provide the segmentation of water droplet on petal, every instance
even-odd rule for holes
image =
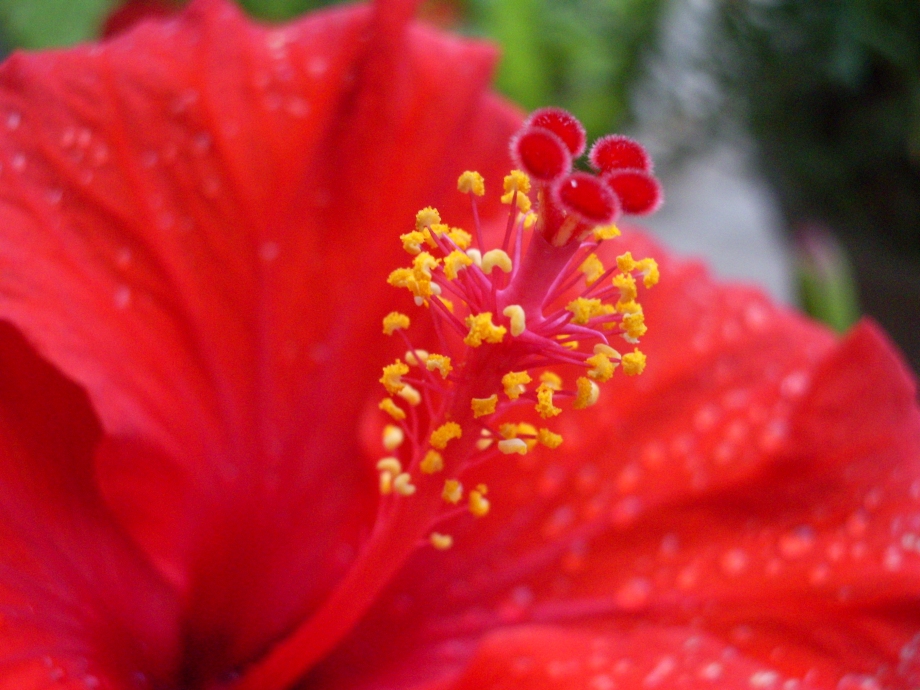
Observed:
[[[124,309],[128,307],[131,301],[132,294],[129,286],[121,285],[116,289],[114,297],[114,304],[117,309]]]
[[[273,261],[278,257],[280,250],[278,243],[271,241],[267,241],[262,243],[259,249],[259,256],[262,261],[266,263],[269,263]]]
[[[15,111],[11,111],[7,116],[6,122],[6,126],[8,130],[13,131],[17,129],[21,123],[22,117],[20,113]]]
[[[749,683],[752,688],[772,688],[779,682],[780,678],[779,674],[774,671],[758,671],[752,674],[749,679]]]
[[[629,580],[618,588],[614,595],[614,600],[618,607],[626,611],[635,611],[644,607],[648,602],[652,593],[652,583],[646,578],[636,577]]]
[[[778,547],[782,556],[788,559],[795,559],[804,556],[810,552],[814,546],[816,537],[813,529],[808,526],[800,526],[783,535],[779,538]]]
[[[746,569],[749,562],[749,558],[746,552],[740,548],[733,548],[726,552],[721,558],[720,563],[722,570],[725,574],[733,577],[742,574]]]

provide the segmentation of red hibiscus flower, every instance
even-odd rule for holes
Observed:
[[[489,192],[474,207],[499,245],[505,228],[495,188],[509,169],[508,142],[522,124],[518,113],[486,90],[493,51],[409,22],[413,3],[393,1],[326,12],[278,29],[253,26],[224,0],[199,0],[178,18],[143,24],[106,44],[9,59],[0,74],[0,440],[0,688],[484,688],[911,688],[920,684],[920,424],[910,378],[875,327],[863,324],[842,342],[750,290],[715,285],[699,266],[673,260],[638,234],[610,241],[597,260],[655,255],[663,278],[641,301],[651,330],[641,341],[648,364],[641,377],[614,377],[596,397],[603,361],[572,357],[559,374],[591,365],[580,406],[546,422],[565,439],[556,450],[530,449],[531,434],[507,434],[530,452],[499,453],[471,469],[470,508],[448,516],[430,543],[412,517],[433,480],[380,461],[380,367],[407,349],[379,332],[384,315],[413,310],[413,297],[384,283],[407,258],[400,244],[419,208],[434,203],[449,226],[479,227],[456,180],[465,169],[482,172]],[[594,220],[654,205],[646,164],[615,142],[592,158],[604,180],[569,172],[566,132],[552,118],[531,120],[514,146],[516,161],[546,176],[536,237],[578,244]],[[578,324],[580,304],[545,327],[563,340],[605,331],[640,336],[635,310],[589,311]],[[482,270],[469,263],[456,302],[497,299],[505,258],[492,254],[490,283],[475,283]],[[520,398],[552,418],[570,405],[549,377]],[[453,317],[416,283],[430,311],[412,311],[412,337],[433,345],[429,313],[447,325]],[[455,418],[465,441],[445,438],[444,463],[485,429],[476,409]],[[507,316],[509,340],[520,335],[513,310],[482,324],[483,354]],[[441,251],[457,240],[429,217],[416,231]],[[471,377],[505,373],[473,353],[463,369]],[[412,407],[399,380],[391,381],[400,411]],[[419,262],[418,284],[443,270]],[[433,369],[425,400],[444,390]],[[384,446],[407,461],[390,428]],[[543,343],[526,357],[563,356]],[[524,290],[513,306],[542,297]]]

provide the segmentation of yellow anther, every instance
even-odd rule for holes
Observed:
[[[561,377],[554,372],[546,370],[539,377],[540,382],[555,391],[561,390],[563,386],[563,381]]]
[[[503,311],[503,315],[509,318],[510,322],[510,331],[512,335],[516,337],[521,335],[526,329],[526,316],[522,307],[516,304],[507,306]]]
[[[413,272],[417,280],[420,274],[430,278],[434,269],[440,264],[440,260],[436,258],[427,252],[422,252],[413,259]]]
[[[470,245],[472,241],[472,236],[467,232],[460,228],[454,227],[447,233],[447,237],[461,250],[466,250]]]
[[[485,429],[481,429],[481,437],[476,443],[476,448],[481,451],[485,450],[491,446],[493,442],[492,433]]]
[[[516,433],[517,438],[522,436],[529,450],[532,450],[537,444],[537,429],[532,424],[525,422],[521,422],[517,424]]]
[[[407,401],[413,407],[418,406],[421,402],[421,395],[419,391],[409,384],[403,384],[403,388],[395,394]]]
[[[587,376],[599,382],[606,382],[611,378],[617,365],[604,353],[598,353],[586,360],[586,364],[592,367],[587,371]]]
[[[462,499],[463,493],[463,488],[461,482],[451,479],[446,481],[442,493],[442,499],[446,502],[457,504]]]
[[[531,229],[538,219],[538,215],[535,213],[527,213],[524,217],[523,224],[524,229]]]
[[[642,373],[646,364],[646,355],[637,349],[635,349],[634,352],[625,354],[622,359],[624,373],[630,376],[638,375]]]
[[[459,271],[465,269],[473,264],[473,260],[465,252],[458,250],[454,250],[444,258],[444,269],[445,275],[448,280],[455,280],[458,276]]]
[[[502,203],[509,204],[512,202],[512,198],[517,200],[515,201],[517,208],[521,213],[528,213],[532,207],[532,200],[526,195],[528,194],[518,191],[516,197],[513,190],[502,195],[501,198]]]
[[[638,298],[638,293],[635,280],[633,276],[627,273],[621,273],[614,276],[612,280],[613,287],[620,289],[620,302],[623,303],[633,302]]]
[[[572,350],[578,350],[580,345],[579,341],[572,340],[565,342],[561,343],[562,347]]]
[[[441,222],[440,214],[434,207],[426,207],[418,212],[416,216],[416,230],[420,231],[424,228],[437,224]]]
[[[526,455],[528,448],[527,444],[523,439],[517,438],[498,440],[497,447],[500,452],[504,454],[515,454]]]
[[[470,491],[469,496],[469,510],[476,518],[483,517],[488,514],[490,507],[490,501],[484,497],[487,491],[486,485],[479,484],[475,490]]]
[[[431,237],[427,228],[422,231],[414,231],[400,235],[404,250],[411,255],[416,255],[421,252],[423,243],[427,243],[431,241]]]
[[[401,427],[387,423],[384,428],[382,434],[382,445],[387,452],[392,452],[398,448],[403,444],[405,437],[405,433]]]
[[[411,483],[411,475],[405,472],[396,476],[393,480],[393,490],[398,494],[402,496],[408,496],[414,494],[416,491],[416,486]]]
[[[508,254],[504,251],[500,249],[493,249],[486,252],[482,257],[481,269],[487,274],[491,274],[493,268],[497,267],[506,274],[512,272],[512,262]]]
[[[598,316],[610,314],[615,311],[612,306],[604,303],[599,298],[590,298],[578,297],[566,306],[566,310],[570,311],[573,315],[572,323],[582,325],[587,324],[591,318]]]
[[[501,343],[507,330],[504,326],[497,326],[492,323],[492,312],[484,312],[480,314],[468,316],[465,321],[466,325],[471,329],[468,334],[464,339],[464,343],[472,347],[479,347],[483,341],[491,343]]]
[[[553,405],[553,389],[543,383],[538,387],[536,392],[538,401],[535,408],[540,415],[544,419],[555,416],[561,413],[562,409]]]
[[[407,385],[401,381],[401,377],[409,372],[409,367],[398,359],[394,363],[383,367],[383,375],[379,380],[390,394],[397,394]]]
[[[430,233],[428,236],[428,244],[433,248],[439,246],[431,235],[439,237],[449,232],[450,228],[447,224],[435,223],[430,228]]]
[[[520,372],[510,372],[502,377],[501,382],[504,388],[505,393],[509,399],[514,400],[518,399],[526,390],[526,384],[532,381],[530,375],[525,370]]]
[[[431,433],[430,442],[431,446],[439,450],[443,450],[451,439],[459,439],[462,435],[462,430],[459,424],[455,422],[446,422]]]
[[[450,549],[453,544],[453,537],[450,535],[443,534],[433,531],[429,537],[430,542],[434,548],[441,551]]]
[[[634,313],[642,313],[643,309],[640,303],[634,301],[624,302],[621,301],[616,304],[616,311],[623,314]]]
[[[433,371],[437,370],[441,375],[445,380],[452,371],[451,359],[448,356],[437,354],[429,354],[426,362],[426,366],[429,371]]]
[[[387,457],[378,461],[376,467],[378,471],[392,473],[394,476],[402,473],[402,466],[400,461],[394,457]]]
[[[395,404],[391,398],[384,398],[379,404],[380,409],[390,415],[395,421],[401,421],[405,419],[406,415],[405,411]]]
[[[619,237],[621,233],[617,226],[613,224],[603,226],[598,226],[593,229],[593,235],[596,240],[607,240]]]
[[[622,319],[622,326],[625,332],[625,337],[630,340],[634,341],[643,336],[648,331],[647,327],[644,323],[644,316],[642,312],[626,313]]]
[[[393,481],[394,475],[388,471],[384,471],[379,474],[379,493],[382,495],[388,495],[392,493],[393,489]]]
[[[390,336],[398,329],[408,329],[410,325],[410,320],[408,316],[399,312],[394,311],[389,313],[383,320],[383,334]]]
[[[591,253],[579,267],[579,269],[585,276],[586,285],[590,285],[596,282],[605,272],[605,267],[596,254]]]
[[[516,438],[518,432],[516,423],[505,423],[500,425],[499,430],[500,435],[505,439]]]
[[[652,258],[645,258],[638,262],[636,267],[643,277],[643,283],[646,288],[651,288],[658,283],[660,276],[659,268],[656,261]]]
[[[433,474],[442,471],[444,466],[443,457],[440,453],[430,448],[420,463],[420,470],[426,474]]]
[[[444,297],[440,297],[440,300],[445,307],[450,313],[454,314],[454,305],[452,301]]]
[[[473,398],[471,401],[471,408],[475,419],[487,415],[494,414],[498,400],[498,394],[494,394],[488,398]]]
[[[409,366],[418,366],[422,363],[426,363],[429,356],[428,351],[421,349],[406,351],[404,358]]]
[[[617,257],[617,266],[619,271],[623,273],[629,273],[636,269],[636,265],[637,265],[630,252],[627,252]]]
[[[557,448],[563,441],[563,437],[559,434],[554,433],[545,428],[541,428],[537,433],[537,441],[541,444],[551,449]]]
[[[594,354],[603,354],[610,358],[619,360],[621,356],[619,352],[610,346],[604,343],[599,343],[594,346],[593,350]]]
[[[573,409],[583,409],[593,405],[597,402],[600,390],[598,384],[586,377],[579,377],[576,382],[577,389],[576,393],[576,397],[573,404]]]
[[[398,288],[408,288],[410,281],[414,281],[413,273],[412,269],[406,268],[399,268],[392,271],[389,275],[387,281],[391,285]]]
[[[458,180],[458,190],[462,193],[471,193],[477,196],[481,196],[485,195],[484,180],[480,173],[473,171],[465,171],[460,176]]]
[[[519,170],[512,170],[510,174],[506,175],[503,180],[503,190],[505,194],[512,193],[516,191],[526,194],[530,191],[531,185],[529,177],[523,172]],[[503,203],[510,203],[510,197],[509,200]]]
[[[475,248],[468,248],[465,253],[471,258],[473,262],[476,266],[481,268],[482,264],[482,255],[481,251]]]

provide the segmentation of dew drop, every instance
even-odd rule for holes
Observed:
[[[260,245],[258,253],[261,260],[266,263],[269,263],[273,261],[278,257],[280,250],[278,243],[273,241],[265,241]]]
[[[114,296],[114,303],[116,308],[122,310],[127,308],[131,301],[132,295],[130,287],[121,284],[116,290]]]
[[[796,371],[786,376],[783,380],[780,386],[780,391],[783,396],[790,399],[794,399],[800,397],[806,390],[808,386],[809,380],[808,374],[803,371]]]
[[[778,683],[780,678],[779,674],[774,671],[763,670],[765,671],[758,671],[752,674],[749,679],[749,683],[752,688],[769,688],[773,687]]]
[[[726,552],[721,558],[720,563],[722,570],[725,574],[733,577],[740,575],[747,569],[749,562],[749,558],[747,554],[743,549],[737,548],[733,548]]]
[[[66,127],[61,135],[60,143],[63,148],[69,148],[73,146],[76,140],[76,131],[74,127]]]
[[[25,169],[26,165],[26,156],[22,153],[17,153],[12,156],[11,162],[11,167],[17,172],[21,173]]]
[[[103,165],[109,161],[109,148],[103,143],[99,143],[94,149],[92,157],[92,161],[97,167]]]
[[[57,205],[62,201],[63,195],[63,190],[59,188],[51,188],[45,192],[45,197],[49,204],[53,205]]]
[[[15,111],[11,111],[7,116],[6,121],[6,126],[8,130],[13,131],[19,127],[21,123],[22,117],[20,113]]]
[[[614,600],[617,606],[625,611],[636,611],[642,609],[648,602],[652,593],[652,583],[646,578],[636,577],[629,580],[621,586],[617,590],[614,594]]]
[[[193,141],[193,149],[198,154],[204,154],[209,150],[212,144],[212,136],[207,132],[201,132],[194,136]]]
[[[883,563],[885,569],[890,572],[895,572],[899,570],[903,563],[903,555],[900,550],[893,546],[889,546],[885,552]]]
[[[292,117],[302,118],[306,117],[310,111],[310,107],[307,101],[300,97],[293,97],[288,102],[286,106],[286,110]]]
[[[795,559],[803,557],[813,549],[816,538],[814,530],[808,526],[800,526],[787,533],[782,535],[779,540],[778,545],[779,550],[782,556],[788,559]]]
[[[712,662],[707,664],[700,670],[699,675],[702,679],[713,681],[717,680],[723,675],[723,666],[717,662]]]
[[[328,69],[328,63],[326,59],[321,57],[313,57],[308,64],[308,70],[311,76],[315,77],[319,77],[326,73]]]
[[[667,656],[661,659],[647,676],[644,679],[642,684],[646,687],[657,687],[676,669],[676,663],[673,657]]]
[[[599,674],[592,677],[588,684],[589,690],[613,690],[616,686],[616,684],[610,676],[606,674]]]

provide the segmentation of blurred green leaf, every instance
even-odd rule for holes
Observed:
[[[5,41],[9,46],[35,49],[56,46],[64,46],[95,38],[98,34],[99,27],[112,8],[118,4],[117,0],[0,0],[0,21],[3,27]]]
[[[330,1],[314,0],[237,0],[245,9],[254,16],[271,21],[279,21],[292,18],[309,10],[334,3]]]

